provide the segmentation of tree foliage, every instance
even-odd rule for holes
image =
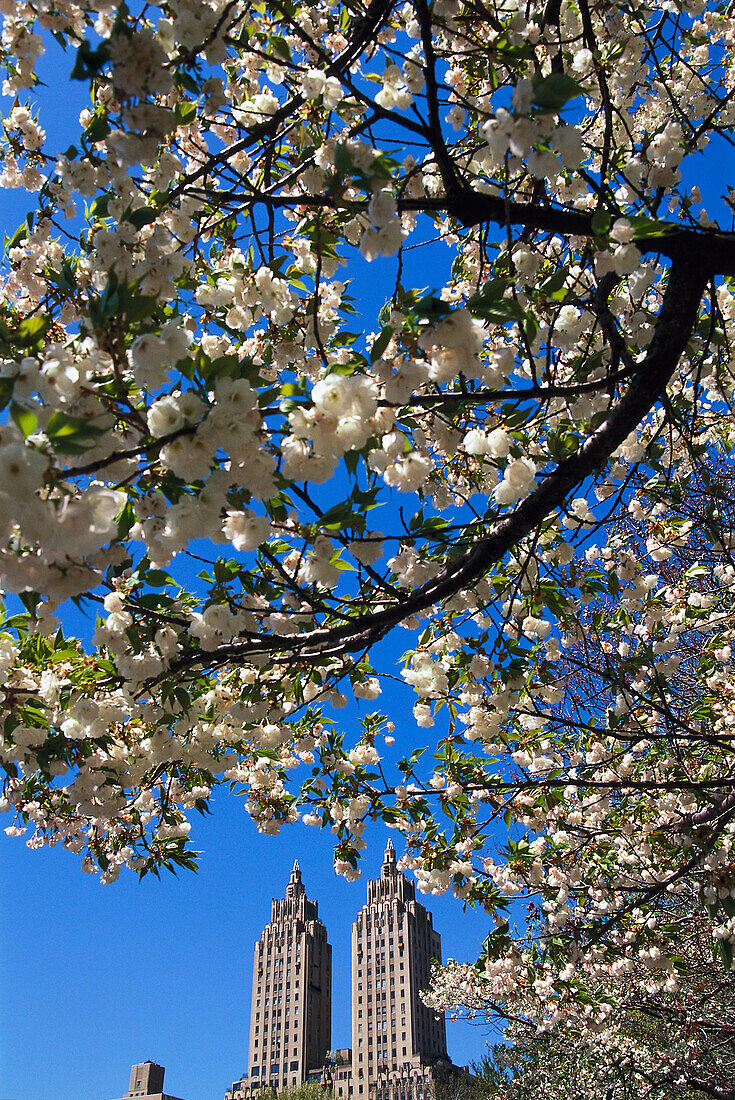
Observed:
[[[516,1015],[507,1026],[506,1041],[491,1047],[483,1060],[475,1067],[477,1094],[504,1100],[557,1100],[572,1095],[582,1100],[633,1100],[637,1097],[665,1100],[731,1100],[735,1092],[735,984],[732,972],[711,956],[711,928],[703,918],[691,918],[696,899],[683,893],[669,909],[668,920],[676,926],[682,955],[686,957],[676,993],[651,988],[651,966],[640,960],[625,976],[597,977],[597,991],[610,1008],[606,1021],[592,1028],[580,1019],[558,1029],[537,1029]],[[462,982],[467,983],[469,969],[450,966],[442,976],[446,993],[452,982],[462,1004]],[[490,1009],[489,1001],[482,1005],[482,984],[474,974],[470,980],[476,996],[475,1008],[464,1008],[475,1015]]]
[[[306,1082],[299,1085],[290,1085],[278,1092],[271,1086],[267,1086],[259,1091],[258,1095],[265,1100],[276,1100],[277,1096],[286,1100],[334,1100],[334,1093],[317,1082]]]
[[[170,0],[162,4],[1,0],[6,92],[17,98],[4,121],[2,183],[39,194],[9,240],[1,304],[0,571],[9,600],[1,638],[3,806],[31,847],[61,843],[109,883],[126,867],[143,874],[194,865],[188,818],[222,782],[242,792],[257,827],[270,834],[299,817],[336,833],[336,870],[354,877],[370,819],[401,829],[420,887],[484,905],[497,922],[484,959],[499,1003],[521,996],[534,1020],[602,1019],[595,977],[657,957],[655,989],[677,990],[681,964],[656,913],[689,882],[726,967],[735,941],[733,702],[732,416],[735,237],[703,207],[699,183],[732,137],[735,21],[728,7],[688,0],[658,6],[636,0],[337,2],[333,0]],[[37,59],[52,36],[65,49],[70,78],[90,87],[76,142],[57,156],[34,109]],[[414,718],[396,732],[380,711],[344,724],[336,713],[351,699],[374,701],[392,677],[415,691]],[[528,950],[514,940],[503,913],[519,897],[543,914],[542,931]],[[100,616],[92,637],[73,638],[69,603]]]

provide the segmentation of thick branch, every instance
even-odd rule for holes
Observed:
[[[564,236],[593,237],[592,215],[535,204],[512,201],[506,203],[503,198],[466,189],[460,195],[447,197],[446,212],[467,227],[489,221],[504,227],[509,223]],[[654,253],[669,257],[672,261],[679,260],[700,265],[712,274],[735,275],[735,234],[717,230],[682,229],[672,223],[661,222],[661,231],[652,233],[635,241],[637,247],[643,254]]]
[[[493,222],[505,230],[509,224],[565,237],[594,238],[596,234],[592,224],[592,215],[573,210],[529,202],[509,201],[464,187],[453,195],[434,198],[398,198],[398,211],[446,214],[467,228],[487,222]],[[710,275],[735,275],[735,233],[714,229],[685,229],[672,222],[651,220],[649,233],[634,242],[641,253],[665,256],[672,260],[691,261],[702,265]],[[246,206],[263,205],[271,208],[342,209],[359,212],[367,209],[367,200],[336,199],[330,195],[277,195],[259,191],[246,192],[230,191],[211,192],[205,189],[192,189],[192,193],[211,201],[215,198],[221,206],[239,204]],[[173,199],[204,172],[199,170],[168,194]],[[244,147],[250,140],[250,136],[217,156],[223,157]]]

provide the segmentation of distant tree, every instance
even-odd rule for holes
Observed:
[[[334,1092],[330,1089],[326,1088],[317,1082],[306,1082],[299,1085],[289,1085],[278,1091],[270,1085],[258,1091],[259,1100],[334,1100]]]
[[[494,1090],[491,1086],[491,1078],[486,1071],[485,1064],[481,1066],[475,1065],[469,1066],[469,1072],[452,1072],[437,1078],[432,1084],[431,1090],[432,1100],[490,1100],[496,1095]]]

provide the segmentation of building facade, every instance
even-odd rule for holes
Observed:
[[[307,898],[299,867],[296,861],[283,899],[272,899],[271,919],[255,946],[249,1048],[249,1079],[253,1087],[270,1085],[277,1090],[305,1081],[312,1066],[323,1064],[331,1042],[331,950],[324,925],[319,921],[317,903]]]
[[[352,1049],[329,1051],[331,1000],[331,951],[314,902],[307,901],[296,862],[283,901],[273,900],[271,919],[255,949],[248,1072],[227,1091],[224,1100],[250,1100],[258,1090],[271,1084],[276,1091],[311,1080],[328,1087],[339,1100],[423,1100],[436,1095],[438,1083],[461,1072],[447,1057],[445,1019],[425,1006],[419,994],[429,986],[431,960],[441,961],[441,943],[430,914],[415,898],[415,886],[398,870],[393,845],[388,842],[379,877],[367,883],[367,900],[352,926]]]
[[[393,1099],[397,1084],[408,1075],[418,1079],[422,1068],[448,1061],[444,1018],[425,1006],[419,994],[429,986],[432,959],[441,962],[441,940],[433,927],[431,914],[415,898],[415,886],[397,869],[395,852],[389,840],[378,880],[368,882],[366,902],[352,926],[352,1008],[353,1094],[357,1100]]]

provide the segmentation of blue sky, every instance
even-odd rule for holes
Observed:
[[[167,1066],[166,1088],[184,1100],[221,1100],[225,1088],[246,1069],[253,944],[269,919],[271,896],[282,896],[295,855],[299,859],[308,895],[317,900],[333,949],[333,1047],[351,1045],[350,925],[366,896],[365,878],[351,884],[333,876],[329,835],[296,824],[275,838],[259,837],[244,810],[243,801],[222,795],[215,801],[215,815],[196,826],[202,855],[200,873],[141,881],[127,874],[107,888],[79,871],[79,858],[61,850],[28,851],[21,840],[4,840],[0,849],[0,886],[3,951],[0,978],[4,1008],[0,1046],[0,1098],[7,1100],[110,1100],[125,1093],[131,1063],[151,1059]],[[444,957],[473,960],[488,929],[482,913],[463,914],[460,904],[448,897],[423,898],[442,937]],[[481,1057],[486,1039],[485,1026],[449,1022],[448,1044],[451,1057],[460,1064]],[[376,875],[386,838],[392,835],[400,851],[400,837],[375,828],[365,869]]]
[[[365,900],[365,879],[350,884],[333,876],[330,836],[297,824],[276,838],[260,837],[245,813],[243,801],[222,793],[214,798],[212,818],[194,820],[196,847],[203,850],[200,873],[139,881],[129,873],[107,888],[79,871],[79,858],[61,850],[28,851],[22,841],[0,837],[0,918],[4,948],[0,970],[3,1009],[0,1045],[0,1100],[109,1100],[126,1092],[130,1064],[150,1058],[167,1066],[167,1090],[187,1100],[217,1100],[246,1067],[253,944],[269,917],[271,896],[282,896],[294,858],[299,858],[307,893],[317,901],[333,947],[334,971],[332,1046],[350,1045],[350,923]],[[89,102],[85,84],[68,84],[64,76],[71,64],[53,44],[41,66],[43,121],[56,148],[62,149],[76,137],[78,112]],[[483,914],[465,913],[456,901],[446,898],[424,898],[443,941],[444,957],[472,960],[488,930]],[[458,1064],[481,1057],[487,1036],[482,1026],[449,1023],[449,1053]],[[731,149],[720,144],[721,161],[712,172],[713,154],[697,162],[704,178],[698,180],[712,214],[733,161]],[[406,707],[406,695],[390,689],[380,703],[395,715],[408,714],[406,725],[397,724],[396,749],[426,743]],[[367,299],[359,304],[378,309],[392,285],[394,263],[377,261],[369,271]],[[3,193],[0,230],[12,232],[32,203],[22,192]],[[376,875],[388,833],[376,828],[368,836],[367,874]],[[415,252],[415,282],[441,284],[443,252],[427,275],[426,254]],[[354,273],[365,274],[365,264],[358,264]]]

